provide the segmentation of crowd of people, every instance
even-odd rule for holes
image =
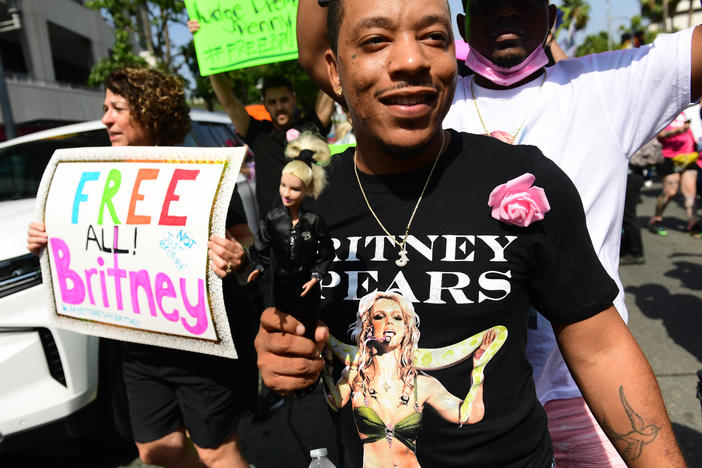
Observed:
[[[464,76],[457,72],[451,16],[446,0],[299,0],[297,31],[301,65],[321,89],[312,111],[298,116],[294,90],[282,76],[264,82],[261,99],[272,120],[252,119],[222,73],[210,76],[216,97],[255,156],[260,227],[257,237],[251,232],[236,191],[229,208],[226,238],[214,236],[208,243],[211,269],[223,279],[227,315],[248,318],[233,325],[238,361],[125,342],[123,363],[135,443],[143,462],[165,466],[247,467],[238,442],[238,422],[255,400],[257,369],[268,388],[281,394],[301,394],[322,380],[346,467],[478,466],[551,467],[684,466],[652,369],[626,325],[627,316],[618,262],[641,263],[643,254],[635,208],[644,173],[660,148],[663,188],[649,229],[663,235],[662,212],[679,189],[684,195],[690,234],[698,236],[695,200],[697,153],[683,110],[702,95],[702,29],[691,28],[637,48],[565,61],[551,36],[557,9],[546,1],[466,0],[455,20],[469,48]],[[181,82],[156,70],[125,68],[107,78],[103,120],[113,145],[171,145],[181,143],[190,125]],[[328,135],[336,102],[349,114],[356,145],[331,160],[319,180],[316,151],[300,147],[291,163],[284,149],[307,135]],[[30,224],[27,247],[38,255],[48,241],[42,223]],[[636,151],[651,140],[646,158],[636,164]],[[250,282],[244,287],[233,276],[245,272]],[[189,21],[190,32],[197,34],[200,24]]]

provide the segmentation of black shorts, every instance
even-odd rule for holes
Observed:
[[[134,440],[140,443],[152,442],[185,426],[192,440],[200,448],[216,448],[236,433],[239,419],[254,407],[257,385],[257,373],[255,363],[250,360],[235,360],[188,352],[128,343],[124,343],[124,377],[126,385]]]
[[[698,170],[699,168],[696,162],[694,162],[685,166],[679,166],[675,165],[672,158],[665,158],[663,162],[657,166],[657,171],[660,176],[663,177],[673,174],[679,174],[684,172],[688,170]]]

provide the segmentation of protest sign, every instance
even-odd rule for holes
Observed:
[[[198,20],[200,27],[194,38],[196,53],[201,75],[206,76],[221,72],[288,60],[296,59],[298,55],[296,37],[296,16],[298,0],[186,0],[186,6],[190,19]]]
[[[209,267],[207,241],[212,234],[224,237],[227,211],[245,148],[102,147],[62,149],[55,152],[43,176],[37,198],[37,216],[44,221],[49,242],[41,259],[43,280],[48,289],[54,311],[52,322],[60,328],[97,336],[231,357],[236,357],[223,300],[222,282]]]

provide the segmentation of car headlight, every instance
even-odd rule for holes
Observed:
[[[42,282],[42,276],[38,257],[32,254],[29,254],[4,260],[0,260],[0,298],[34,286]]]

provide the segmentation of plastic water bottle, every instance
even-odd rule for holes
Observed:
[[[335,465],[327,458],[328,452],[326,448],[319,448],[310,451],[311,462],[308,468],[335,468]]]

